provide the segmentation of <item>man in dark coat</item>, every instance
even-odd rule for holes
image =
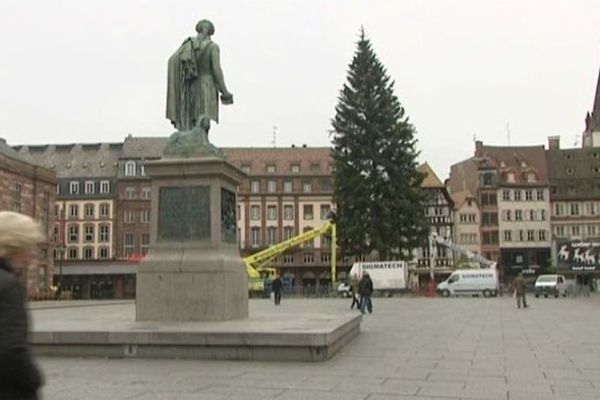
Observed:
[[[513,281],[513,285],[517,301],[517,307],[521,309],[521,302],[524,308],[528,307],[526,300],[526,287],[522,272],[521,274],[520,272],[517,277]]]
[[[276,306],[280,305],[283,287],[282,281],[280,277],[276,275],[276,277],[272,282],[272,288],[274,295],[274,302]]]
[[[30,263],[31,253],[31,248],[40,237],[39,228],[35,222],[28,217],[16,213],[6,212],[0,212],[0,399],[21,400],[34,400],[38,398],[37,393],[43,382],[41,374],[34,362],[30,353],[27,342],[28,320],[25,308],[26,291],[17,275],[17,271],[25,267]]]
[[[368,273],[364,272],[359,285],[358,290],[361,297],[361,313],[365,315],[365,310],[366,308],[371,315],[372,312],[372,307],[371,296],[373,292],[373,284]]]

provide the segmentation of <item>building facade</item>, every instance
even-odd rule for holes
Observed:
[[[421,186],[425,196],[424,211],[429,223],[431,233],[435,233],[442,238],[452,240],[454,236],[454,224],[453,215],[454,203],[446,187],[438,177],[428,163],[424,163],[418,167],[418,171],[424,175],[424,179]],[[415,251],[416,259],[416,263],[415,267],[409,269],[416,276],[410,280],[415,285],[418,281],[419,286],[424,287],[430,280],[432,270],[431,266],[432,258],[434,263],[433,271],[436,281],[440,281],[446,278],[454,269],[454,255],[452,251],[446,247],[437,243],[433,243],[433,257],[431,257],[431,245],[425,245]]]
[[[39,222],[46,238],[40,245],[38,254],[34,261],[22,274],[23,282],[26,286],[29,297],[33,298],[37,296],[44,297],[49,295],[52,284],[52,278],[54,266],[53,258],[54,248],[52,237],[54,222],[54,215],[52,210],[55,199],[57,177],[53,171],[33,163],[22,157],[12,148],[7,145],[4,139],[0,139],[0,210],[15,211],[29,216]]]
[[[455,205],[454,214],[454,242],[461,247],[476,254],[481,254],[480,231],[479,222],[480,224],[480,212],[476,196],[465,190],[451,194]],[[461,263],[470,264],[464,257],[460,257],[455,262],[456,267]]]
[[[56,198],[54,206],[54,224],[52,237],[56,247],[54,257],[57,267],[54,274],[54,284],[75,298],[104,298],[123,297],[124,280],[121,271],[129,266],[116,262],[115,241],[116,187],[116,169],[123,145],[119,143],[98,143],[93,144],[44,145],[40,146],[18,146],[18,153],[21,157],[44,166],[56,172],[58,181],[55,188]]]

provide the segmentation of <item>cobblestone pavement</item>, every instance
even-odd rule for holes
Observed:
[[[142,400],[175,399],[261,399],[297,400],[310,399],[376,400],[399,399],[430,399],[575,400],[600,398],[600,299],[594,297],[575,299],[530,299],[531,308],[518,311],[512,298],[487,299],[479,298],[408,298],[374,299],[374,314],[365,316],[361,334],[331,360],[323,363],[308,363],[108,359],[39,359],[48,379],[42,397],[47,400],[92,399],[131,399]],[[294,310],[346,311],[350,301],[338,299],[284,299],[282,306]],[[251,300],[251,308],[273,307],[268,300]]]

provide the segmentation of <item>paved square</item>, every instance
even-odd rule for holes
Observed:
[[[42,395],[48,400],[87,399],[138,399],[142,400],[171,399],[273,399],[290,400],[313,399],[375,400],[394,399],[467,399],[540,400],[554,399],[575,400],[600,398],[600,298],[562,299],[530,299],[531,308],[517,311],[513,298],[494,299],[472,298],[408,298],[374,299],[374,314],[365,316],[360,334],[329,362],[313,363],[106,359],[39,359],[48,379]],[[288,311],[327,311],[333,313],[347,312],[349,301],[338,299],[284,299],[281,306]],[[251,308],[276,308],[267,300],[251,300]]]

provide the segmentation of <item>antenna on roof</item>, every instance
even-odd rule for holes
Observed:
[[[577,135],[579,134],[575,135],[574,145],[572,146],[576,147],[578,146],[579,140],[579,135]]]
[[[510,125],[508,121],[507,121],[506,126],[507,134],[507,138],[508,144],[510,147],[511,143],[511,139],[510,136],[511,132],[510,129]]]
[[[271,142],[274,148],[276,147],[276,142],[277,130],[277,126],[273,126],[273,137]]]

